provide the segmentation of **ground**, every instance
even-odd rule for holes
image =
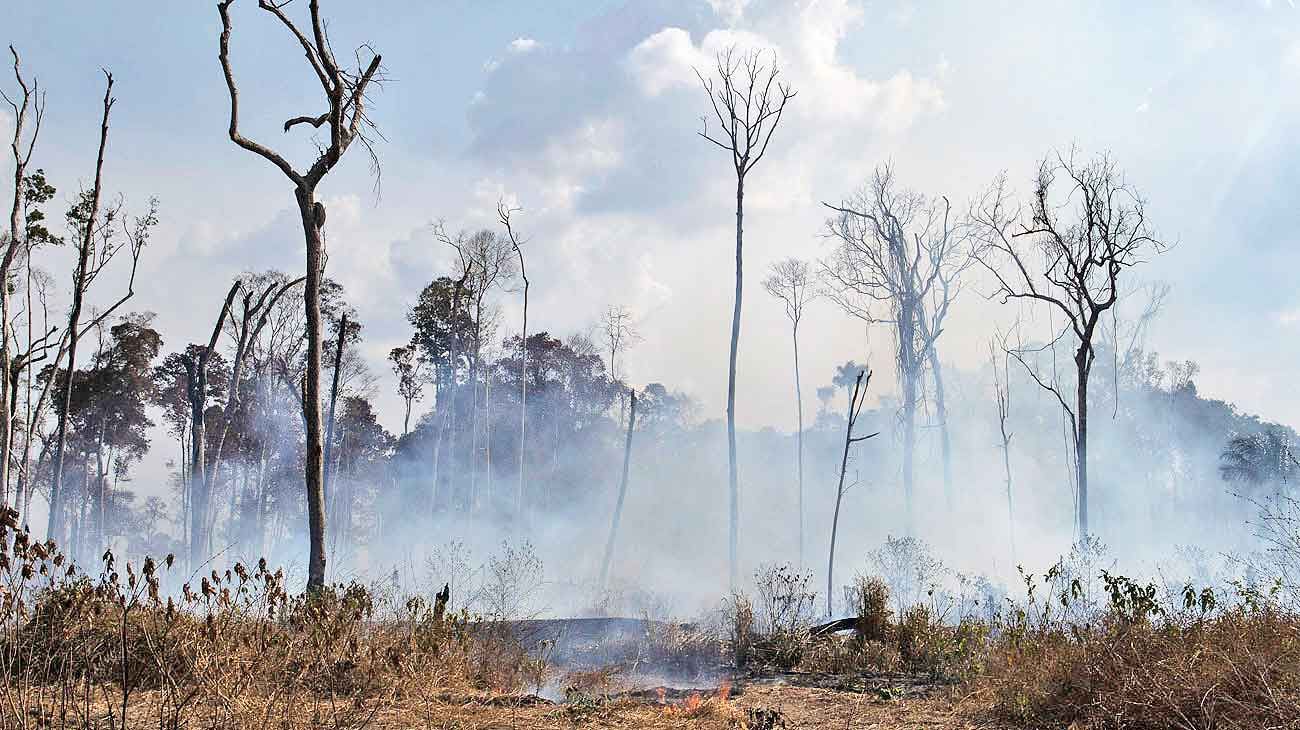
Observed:
[[[763,679],[738,683],[735,692],[723,701],[716,692],[682,697],[680,692],[658,700],[653,689],[604,701],[587,702],[580,699],[554,703],[535,697],[504,697],[479,694],[446,694],[422,707],[388,708],[376,711],[371,727],[386,729],[427,728],[431,730],[485,730],[597,728],[643,729],[695,728],[705,730],[744,728],[763,730],[761,717],[750,710],[775,710],[784,723],[773,727],[845,730],[924,728],[995,728],[993,724],[979,720],[973,712],[963,708],[962,696],[950,688],[929,688],[922,690],[894,682],[867,682],[839,688],[814,685],[822,683]]]

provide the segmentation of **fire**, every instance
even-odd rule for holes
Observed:
[[[727,705],[733,687],[729,681],[722,682],[714,696],[707,697],[697,692],[693,692],[678,704],[669,704],[664,707],[664,713],[668,715],[687,717],[697,717],[718,707]],[[665,703],[666,689],[661,687],[657,689],[661,704]]]

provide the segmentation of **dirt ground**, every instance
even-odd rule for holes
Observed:
[[[567,730],[571,728],[667,729],[674,728],[774,730],[778,728],[816,728],[820,730],[891,730],[909,728],[996,728],[991,724],[979,721],[970,712],[959,709],[960,697],[948,688],[921,691],[890,685],[877,689],[801,686],[781,681],[737,685],[736,693],[724,699],[717,694],[659,698],[647,693],[589,702],[582,700],[554,703],[534,697],[448,696],[422,707],[377,709],[371,727],[392,730],[415,728],[434,730]],[[784,724],[764,724],[773,710]]]

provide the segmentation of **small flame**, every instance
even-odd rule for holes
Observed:
[[[659,704],[665,704],[666,698],[666,688],[661,686],[656,689]]]
[[[699,710],[704,701],[698,693],[691,693],[682,704],[682,710],[684,714],[693,714]]]
[[[724,681],[721,684],[718,691],[717,698],[720,702],[726,703],[730,696],[732,685],[730,681]]]

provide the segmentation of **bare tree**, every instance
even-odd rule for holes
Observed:
[[[906,534],[914,534],[914,464],[916,416],[925,371],[928,365],[935,379],[940,416],[945,482],[951,503],[950,445],[936,343],[943,330],[943,324],[959,288],[958,277],[973,261],[964,223],[953,219],[948,198],[931,198],[898,186],[892,167],[878,166],[870,182],[859,193],[838,205],[824,204],[839,215],[827,221],[830,234],[837,240],[837,247],[821,268],[828,285],[827,295],[849,314],[870,322],[892,323],[902,400],[902,477],[906,508]]]
[[[0,505],[4,505],[8,492],[10,461],[13,439],[13,411],[10,404],[15,400],[12,394],[17,392],[16,380],[11,379],[13,358],[9,324],[11,316],[11,270],[18,253],[27,247],[28,225],[23,214],[24,192],[27,172],[39,134],[45,108],[45,95],[35,80],[29,82],[23,75],[20,56],[11,44],[9,49],[13,59],[13,71],[19,90],[15,99],[0,89],[0,97],[12,108],[13,132],[10,145],[14,163],[12,203],[8,239],[0,245]],[[29,121],[32,129],[26,132]]]
[[[799,327],[805,307],[816,296],[816,292],[809,287],[812,282],[808,262],[793,258],[789,258],[772,264],[769,275],[763,282],[765,290],[784,304],[785,312],[792,325],[792,343],[797,416],[797,471],[799,562],[800,570],[804,564],[805,534],[804,523],[805,519],[803,465],[804,446],[803,442],[804,432],[799,356]]]
[[[989,344],[989,354],[992,373],[1000,436],[1000,447],[1003,457],[1004,474],[1007,508],[1009,539],[1012,563],[1016,563],[1016,549],[1012,483],[1012,476],[1010,462],[1010,443],[1013,434],[1008,430],[1011,402],[1011,386],[1009,374],[1009,357],[1005,341],[997,343],[991,340]]]
[[[599,585],[603,588],[607,586],[610,567],[628,486],[633,433],[635,428],[636,410],[636,395],[635,390],[629,390],[630,412],[627,426],[622,474],[617,501],[612,518],[611,528],[602,563]]]
[[[469,306],[473,307],[471,340],[469,353],[469,375],[471,390],[469,461],[470,484],[468,501],[471,509],[477,508],[479,500],[480,453],[481,411],[480,388],[484,342],[492,336],[497,320],[488,300],[490,294],[505,285],[515,274],[516,251],[512,242],[488,230],[482,230],[472,234],[461,233],[454,237],[448,236],[440,223],[435,229],[435,236],[457,252],[460,269],[467,273],[464,286],[468,293]]]
[[[606,349],[609,353],[610,377],[617,381],[621,380],[618,368],[618,357],[620,353],[641,340],[632,312],[623,304],[610,304],[601,314],[599,335],[603,337]]]
[[[730,154],[736,180],[735,280],[728,369],[727,419],[730,508],[729,529],[729,583],[734,593],[738,580],[739,484],[736,447],[735,416],[736,367],[741,321],[743,286],[743,231],[744,187],[747,176],[763,157],[788,103],[797,94],[789,85],[779,80],[779,69],[774,52],[769,63],[764,52],[755,50],[740,54],[732,47],[716,55],[715,77],[707,78],[696,68],[696,74],[708,96],[719,127],[716,131],[710,129],[706,114],[699,136]]]
[[[521,344],[521,380],[520,429],[518,451],[518,479],[516,497],[516,515],[519,530],[523,531],[526,525],[525,504],[526,463],[525,458],[527,412],[528,356],[528,308],[530,283],[526,273],[525,263],[522,251],[522,241],[512,227],[512,215],[521,209],[508,206],[504,201],[498,201],[499,219],[518,258],[520,276],[523,283],[522,319],[520,340]]]
[[[871,378],[871,371],[860,370],[855,378],[848,407],[844,445],[834,508],[830,541],[827,578],[827,616],[833,614],[833,586],[834,564],[839,515],[843,496],[853,485],[845,485],[845,479],[852,445],[874,437],[879,433],[874,433],[863,436],[854,436],[853,432],[865,403],[866,390]]]
[[[1019,348],[1010,352],[1042,388],[1052,394],[1068,417],[1075,452],[1076,526],[1080,540],[1089,536],[1087,451],[1089,379],[1096,354],[1094,343],[1104,314],[1114,306],[1120,295],[1120,274],[1167,247],[1156,238],[1146,218],[1145,201],[1124,179],[1115,162],[1106,154],[1083,162],[1072,149],[1068,155],[1053,153],[1040,163],[1031,200],[1025,213],[1011,205],[1004,175],[999,177],[972,210],[972,216],[983,233],[985,248],[979,259],[997,283],[996,293],[1004,302],[1015,299],[1038,303],[1064,316],[1063,328],[1054,335],[1053,343],[1068,336],[1074,341],[1075,389],[1068,399],[1056,382],[1041,377]]]
[[[602,312],[600,324],[600,335],[603,336],[606,348],[609,353],[610,378],[616,382],[623,382],[618,370],[618,358],[619,354],[641,340],[641,336],[637,329],[632,313],[626,306],[620,304],[616,305],[611,304]],[[621,426],[626,420],[625,412],[626,400],[620,388],[620,413],[619,422]]]
[[[231,286],[224,300],[207,345],[199,350],[194,357],[186,356],[182,360],[186,371],[186,391],[190,407],[191,485],[190,569],[195,570],[208,558],[208,514],[211,507],[211,484],[215,479],[215,468],[210,482],[207,470],[206,446],[208,441],[206,431],[206,414],[209,391],[208,384],[208,367],[231,311],[232,304],[242,285],[237,279]],[[228,385],[232,390],[238,386],[233,382]]]
[[[320,380],[321,364],[321,282],[324,275],[325,257],[323,231],[326,216],[324,205],[316,199],[316,188],[355,141],[366,149],[376,170],[378,165],[367,131],[374,128],[366,113],[367,90],[379,80],[381,56],[366,48],[370,58],[363,63],[361,49],[356,54],[358,61],[355,69],[344,68],[335,60],[317,0],[309,0],[310,38],[283,12],[293,0],[259,0],[258,7],[274,15],[297,40],[324,93],[327,110],[319,115],[297,116],[284,122],[284,132],[304,123],[318,130],[323,124],[328,130],[328,145],[318,146],[319,153],[306,172],[301,172],[276,151],[243,135],[239,128],[239,97],[229,56],[231,30],[230,7],[235,0],[220,0],[217,6],[222,25],[219,57],[230,100],[229,137],[236,145],[263,158],[279,169],[293,184],[303,229],[306,249],[305,310],[307,330],[307,361],[303,400],[307,439],[305,470],[310,540],[308,571],[308,591],[324,586],[326,556]]]
[[[71,305],[64,334],[65,343],[61,345],[54,364],[56,373],[60,362],[66,354],[66,372],[61,384],[62,405],[57,430],[47,529],[47,537],[57,540],[62,537],[61,527],[64,471],[66,459],[67,427],[70,412],[77,351],[80,339],[89,330],[97,327],[134,294],[134,282],[140,255],[157,220],[157,201],[151,198],[146,216],[136,217],[131,225],[125,225],[126,243],[116,236],[115,227],[121,216],[121,201],[116,201],[101,211],[103,188],[103,167],[108,137],[110,112],[115,100],[112,94],[113,76],[104,70],[106,82],[93,187],[88,191],[83,191],[67,216],[79,240],[71,290]],[[99,313],[88,324],[82,325],[81,320],[85,298],[93,283],[125,246],[129,250],[131,268],[126,291],[117,301]]]

